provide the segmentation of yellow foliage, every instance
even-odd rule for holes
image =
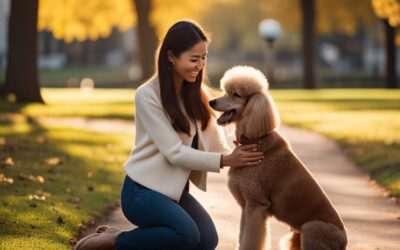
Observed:
[[[208,1],[200,0],[176,0],[172,1],[160,0],[153,0],[153,6],[150,18],[152,23],[155,25],[158,37],[163,37],[169,28],[176,22],[180,20],[187,19],[192,19],[199,22],[206,13],[211,8],[217,4],[234,5],[242,0],[206,0]]]
[[[322,33],[329,33],[333,31],[338,31],[344,33],[348,35],[355,35],[357,29],[360,24],[369,25],[373,24],[374,17],[372,8],[371,4],[367,1],[363,0],[339,0],[335,1],[327,0],[317,0],[316,5],[318,29]]]
[[[301,24],[301,13],[299,1],[287,0],[281,1],[283,0],[270,0],[268,1],[260,1],[260,8],[264,14],[264,18],[272,18],[278,20],[282,26],[285,31],[294,31],[298,30]]]
[[[390,25],[394,27],[399,26],[400,24],[400,1],[398,0],[371,0],[375,13],[379,18],[384,19],[388,19]]]
[[[72,42],[74,39],[81,41],[88,39],[95,40],[101,37],[105,37],[109,36],[113,28],[115,27],[121,30],[125,30],[135,24],[136,20],[134,13],[134,7],[131,0],[119,0],[115,1],[109,0],[87,0],[83,1],[79,0],[40,0],[39,7],[39,30],[48,30],[52,31],[55,37],[59,39],[63,39],[68,42]]]
[[[321,33],[330,33],[334,31],[341,32],[350,35],[354,35],[360,23],[367,25],[372,25],[373,17],[373,11],[369,2],[364,0],[338,0],[334,1],[330,0],[315,0],[315,10],[317,30]],[[286,0],[271,0],[267,1],[263,1],[261,4],[263,10],[266,18],[272,17],[280,21],[285,30],[292,31],[298,30],[302,23],[301,10],[300,1]]]
[[[164,37],[164,35],[167,31],[176,21],[184,19],[189,19],[198,20],[204,10],[206,10],[210,3],[210,1],[194,0],[186,1],[188,0],[176,0],[172,1],[158,0],[153,0],[153,7],[150,18],[152,23],[155,24],[156,30],[158,37]]]

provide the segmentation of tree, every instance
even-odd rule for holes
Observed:
[[[400,26],[400,1],[396,0],[372,0],[372,4],[374,8],[375,13],[379,18],[383,19],[385,30],[386,66],[386,73],[385,82],[387,88],[397,88],[396,59],[396,45],[395,41],[396,33],[396,28],[394,27]]]
[[[6,70],[5,83],[0,87],[0,96],[7,96],[10,94],[14,94],[17,102],[22,103],[37,102],[42,103],[44,102],[41,96],[38,78],[37,59],[37,31],[38,9],[38,0],[32,0],[28,1],[20,0],[13,0],[11,3],[11,7],[8,34],[8,45],[7,66]]]
[[[40,28],[51,30],[56,38],[63,39],[71,43],[73,40],[84,41],[88,39],[96,40],[100,37],[108,37],[114,27],[124,30],[137,24],[139,51],[139,59],[142,70],[142,79],[148,78],[153,73],[154,67],[154,55],[157,44],[157,38],[154,27],[149,18],[152,8],[152,0],[104,0],[100,1],[96,0],[87,0],[83,2],[79,0],[60,0],[56,1],[50,0],[42,0],[40,15]]]
[[[88,39],[92,40],[96,40],[100,37],[108,37],[111,33],[113,28],[115,27],[121,30],[125,30],[135,25],[136,21],[136,16],[132,10],[132,4],[130,0],[120,0],[116,1],[112,0],[88,0],[84,1],[78,0],[41,0],[39,8],[39,30],[50,30],[56,38],[65,40],[67,42],[71,42],[75,40],[82,42]]]
[[[202,16],[206,13],[214,3],[228,0],[211,0],[207,1],[199,0],[193,0],[189,1],[185,0],[176,0],[172,1],[158,0],[135,0],[136,4],[137,14],[143,16],[142,21],[138,20],[139,37],[142,37],[139,46],[143,48],[139,50],[144,54],[143,60],[147,60],[144,64],[152,66],[144,68],[147,70],[152,69],[155,56],[154,56],[156,47],[158,42],[157,40],[157,36],[162,38],[170,27],[178,20],[189,19],[200,20]],[[144,31],[148,34],[141,35]],[[149,72],[144,72],[148,74]]]
[[[308,0],[294,1],[271,0],[261,2],[261,8],[267,17],[279,20],[286,32],[294,32],[298,30],[301,25],[302,33],[303,67],[303,87],[308,88],[316,88],[315,77],[315,51],[317,46],[316,39],[317,34],[325,34],[333,32],[344,33],[348,35],[352,35],[356,34],[357,29],[361,24],[367,26],[372,25],[373,15],[371,6],[363,0],[338,0],[334,1],[328,0]]]
[[[156,49],[158,44],[158,40],[156,34],[155,29],[149,18],[152,8],[153,0],[134,0],[132,1],[135,6],[138,22],[137,26],[139,43],[139,51],[140,63],[142,70],[142,80],[149,78],[154,72],[155,68],[154,61]]]
[[[315,4],[314,0],[301,0],[301,6],[302,18],[303,22],[302,25],[303,35],[302,39],[303,57],[303,87],[309,89],[313,89],[317,88],[315,80],[315,46],[316,42],[315,31]]]
[[[386,75],[385,79],[386,87],[389,88],[398,88],[397,84],[396,63],[396,50],[395,37],[396,29],[390,25],[389,21],[388,20],[384,20],[385,32],[385,39],[386,61]]]

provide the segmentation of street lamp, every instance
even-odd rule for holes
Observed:
[[[268,78],[270,83],[274,81],[273,68],[274,55],[273,50],[273,44],[275,40],[279,37],[281,33],[281,29],[280,25],[278,21],[273,19],[265,19],[260,22],[258,27],[258,31],[261,37],[267,42],[268,46],[267,46],[270,51],[266,50],[265,57],[265,64],[266,72],[268,72],[267,78]]]

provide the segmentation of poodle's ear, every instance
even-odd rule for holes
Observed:
[[[241,128],[241,134],[249,138],[257,138],[265,135],[271,132],[278,126],[280,122],[280,118],[273,100],[271,96],[266,92],[264,91],[251,96],[247,103],[242,115],[240,124]]]

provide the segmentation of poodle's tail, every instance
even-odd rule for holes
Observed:
[[[347,245],[347,236],[346,231],[340,229],[335,225],[330,223],[326,223],[321,221],[312,221],[304,224],[301,228],[301,249],[307,250],[310,249],[336,249],[345,250]]]

